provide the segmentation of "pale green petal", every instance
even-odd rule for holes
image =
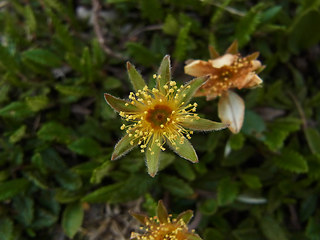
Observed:
[[[177,153],[180,157],[184,158],[194,163],[196,163],[198,162],[198,158],[196,153],[191,143],[184,137],[183,138],[183,144],[180,143],[181,139],[179,138],[173,141],[175,143],[173,143],[168,140],[167,139],[167,143],[173,151]]]
[[[141,75],[136,69],[130,62],[127,62],[127,69],[129,77],[130,80],[132,84],[135,91],[142,90],[146,84],[144,80]]]
[[[217,122],[206,119],[200,118],[198,119],[186,119],[181,122],[181,125],[186,128],[197,131],[206,131],[221,130],[228,127],[229,125],[225,123]]]
[[[171,78],[171,73],[170,56],[168,55],[166,55],[163,59],[158,70],[158,75],[160,75],[160,78],[157,78],[157,90],[158,88],[160,92],[164,93],[165,91],[166,90],[162,87],[167,83],[170,82]]]
[[[150,142],[147,147],[146,152],[146,163],[148,170],[148,174],[152,177],[154,177],[156,174],[158,170],[159,164],[159,157],[161,149],[160,148],[154,141],[150,141]]]
[[[177,220],[178,222],[181,218],[183,220],[185,224],[189,224],[189,222],[193,216],[193,211],[191,210],[187,210],[181,213],[177,216]]]
[[[111,160],[115,160],[121,157],[125,154],[132,150],[134,147],[138,145],[138,140],[133,141],[133,145],[130,144],[130,143],[132,140],[133,139],[129,137],[129,134],[126,134],[116,145],[114,149],[114,151],[112,155]]]
[[[162,223],[167,223],[168,221],[168,216],[169,216],[167,211],[162,201],[163,200],[159,200],[157,208],[157,216],[161,224]]]
[[[120,112],[135,112],[139,110],[137,107],[131,104],[130,103],[130,102],[123,100],[119,98],[117,98],[109,94],[105,93],[104,92],[104,97],[106,101],[115,111]]]
[[[184,102],[184,104],[187,104],[191,99],[199,88],[208,80],[209,76],[201,76],[203,77],[199,77],[192,80],[186,84],[184,86],[183,90],[179,93],[178,98],[178,103],[180,103]]]

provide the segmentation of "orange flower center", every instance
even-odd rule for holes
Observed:
[[[164,125],[165,125],[170,118],[172,114],[172,109],[169,107],[165,105],[155,105],[154,108],[150,109],[148,109],[146,117],[146,121],[147,121],[151,124],[152,128],[158,129],[162,128],[159,126]]]

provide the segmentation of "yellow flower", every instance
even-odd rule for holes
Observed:
[[[148,218],[147,216],[141,214],[131,213],[131,215],[141,222],[146,227],[142,228],[146,233],[137,233],[133,232],[130,239],[133,240],[202,240],[199,236],[192,231],[189,231],[187,225],[193,215],[192,211],[189,210],[182,213],[175,218],[168,214],[166,209],[163,204],[161,199],[158,204],[157,211],[157,216]]]
[[[207,61],[197,60],[192,61],[187,64],[184,69],[186,74],[196,77],[207,75],[211,76],[206,83],[198,90],[195,96],[206,96],[207,100],[211,100],[226,93],[229,89],[236,88],[240,89],[245,88],[251,88],[259,85],[263,82],[255,72],[262,70],[261,62],[255,59],[258,57],[259,53],[257,52],[245,57],[241,57],[237,50],[237,41],[234,41],[223,56],[221,56],[211,47],[210,51],[212,59]]]
[[[234,41],[222,57],[211,47],[209,48],[211,57],[211,59],[207,61],[199,60],[192,60],[188,62],[184,69],[186,74],[197,77],[209,75],[209,78],[207,82],[201,86],[194,96],[206,96],[207,101],[214,99],[219,96],[218,111],[219,118],[225,123],[229,125],[230,132],[237,133],[240,131],[243,124],[245,109],[244,100],[238,95],[229,89],[234,89],[251,88],[259,85],[263,82],[257,74],[259,72],[265,67],[256,59],[260,53],[257,52],[243,58],[238,52],[238,45],[237,41]]]
[[[146,162],[148,169],[148,173],[154,177],[158,169],[158,165],[160,152],[165,150],[165,143],[171,147],[174,151],[182,157],[193,162],[197,162],[198,158],[191,144],[187,139],[190,139],[194,130],[208,131],[213,130],[218,130],[226,127],[228,125],[201,118],[196,114],[197,103],[188,104],[194,94],[202,84],[206,81],[207,77],[196,78],[185,85],[178,87],[175,81],[171,81],[170,68],[170,59],[167,55],[163,60],[158,71],[154,76],[156,80],[156,87],[151,89],[147,87],[142,77],[130,63],[127,63],[128,74],[136,93],[131,92],[128,100],[122,100],[105,93],[105,98],[108,104],[118,112],[125,122],[120,128],[127,133],[116,145],[112,156],[112,160],[117,159],[139,144],[141,151],[146,153]]]

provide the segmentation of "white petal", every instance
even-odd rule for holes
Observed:
[[[245,107],[243,99],[238,95],[232,91],[228,91],[228,92],[222,95],[219,100],[218,107],[218,111],[219,117],[222,121],[224,123],[230,124],[229,128],[231,132],[236,133],[240,131],[243,124]]]
[[[209,60],[209,61],[212,65],[212,67],[216,68],[220,68],[227,65],[228,66],[229,66],[233,63],[237,56],[235,55],[230,54],[226,54],[222,56],[213,60]]]

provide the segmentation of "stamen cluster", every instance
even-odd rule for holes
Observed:
[[[175,219],[171,219],[172,215],[168,215],[167,222],[160,222],[157,216],[148,218],[146,222],[146,226],[144,227],[140,227],[147,233],[141,234],[133,233],[133,236],[138,240],[183,240],[187,238],[186,233],[188,233],[188,228],[184,221],[181,219],[179,220]]]
[[[139,111],[131,112],[120,112],[120,116],[129,123],[121,125],[121,130],[125,130],[129,135],[131,145],[138,143],[141,149],[141,152],[144,152],[150,142],[157,144],[164,152],[165,148],[163,146],[167,139],[177,150],[176,140],[179,139],[181,144],[183,144],[185,137],[190,139],[193,132],[184,128],[181,123],[186,120],[192,121],[200,118],[195,112],[197,107],[197,103],[189,104],[186,105],[185,102],[181,101],[185,96],[182,90],[190,88],[190,86],[183,86],[178,87],[175,81],[171,81],[163,86],[164,91],[162,92],[155,88],[149,89],[146,85],[142,90],[138,90],[136,93],[130,92],[129,101],[126,106],[132,105],[137,107]],[[154,75],[154,78],[161,78],[161,75]],[[148,149],[152,151],[151,148]]]

